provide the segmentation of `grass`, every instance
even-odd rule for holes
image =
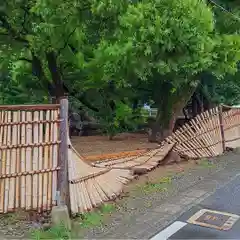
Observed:
[[[116,204],[105,204],[101,206],[101,207],[94,211],[79,215],[73,222],[72,233],[71,233],[66,229],[63,226],[53,227],[46,231],[40,230],[36,230],[31,234],[33,239],[37,240],[46,239],[57,239],[55,240],[71,239],[71,237],[78,238],[79,240],[79,236],[83,230],[99,226],[101,226],[110,214],[116,211]],[[145,184],[137,185],[136,188],[137,191],[140,191],[146,194],[157,192],[167,191],[172,182],[172,176],[167,176],[159,179],[154,182],[148,182]]]
[[[137,185],[136,190],[141,192],[147,194],[155,192],[160,192],[167,191],[172,182],[172,176],[169,176],[161,178],[160,179],[153,182],[148,182],[145,184],[141,185]]]
[[[32,239],[38,240],[45,239],[53,239],[60,240],[67,239],[65,240],[71,239],[71,235],[70,231],[69,231],[63,226],[55,226],[57,227],[52,227],[48,230],[47,231],[39,230],[34,231],[31,233]]]
[[[211,160],[207,159],[203,159],[199,161],[199,167],[204,168],[212,168],[216,166],[216,164],[214,164]]]
[[[116,208],[115,204],[104,204],[98,209],[92,212],[82,214],[74,220],[74,223],[72,228],[72,232],[70,232],[63,226],[52,227],[48,230],[47,231],[41,230],[36,230],[31,233],[32,239],[38,240],[45,239],[56,239],[54,240],[72,239],[72,235],[77,235],[78,239],[81,232],[81,230],[99,226],[101,225],[107,216],[116,210]]]
[[[108,215],[112,213],[116,210],[116,205],[114,204],[103,204],[98,210],[91,212],[83,214],[80,217],[81,221],[79,224],[81,228],[88,228],[98,226],[102,224],[104,220],[104,218]]]

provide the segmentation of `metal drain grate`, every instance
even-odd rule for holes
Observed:
[[[224,231],[231,229],[232,227],[235,223],[240,217],[240,216],[233,214],[222,212],[205,209],[202,209],[196,213],[190,218],[189,218],[187,222],[193,224],[206,227],[213,228],[220,230],[226,230]]]

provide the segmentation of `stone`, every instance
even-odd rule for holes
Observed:
[[[52,209],[51,215],[52,219],[52,224],[56,226],[63,225],[66,229],[70,231],[71,229],[71,221],[69,215],[68,209],[66,205],[62,205],[64,206],[54,206]]]
[[[51,228],[51,224],[49,223],[44,223],[42,226],[43,230],[46,231],[50,229]]]
[[[177,163],[181,162],[181,158],[178,153],[172,150],[166,155],[166,156],[164,160],[162,162],[163,165],[174,164],[172,163]]]

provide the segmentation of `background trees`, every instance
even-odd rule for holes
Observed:
[[[199,91],[204,92],[209,100],[215,102],[235,103],[239,101],[239,89],[237,64],[239,60],[240,44],[239,30],[240,21],[232,17],[227,18],[223,16],[222,10],[210,1],[188,0],[113,1],[105,0],[100,1],[92,0],[79,1],[69,0],[3,0],[3,5],[0,10],[0,40],[1,102],[6,103],[40,102],[48,101],[49,97],[53,97],[57,99],[67,93],[70,97],[72,108],[86,112],[102,123],[106,132],[111,136],[121,130],[134,129],[136,124],[142,121],[139,117],[142,105],[148,103],[157,107],[158,111],[150,136],[150,141],[156,141],[157,137],[163,138],[172,132],[176,119],[194,92]],[[239,6],[236,1],[225,1],[221,3],[235,14],[239,14]]]

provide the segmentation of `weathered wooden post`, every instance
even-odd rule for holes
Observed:
[[[226,148],[225,143],[225,136],[224,132],[223,119],[222,107],[221,103],[218,107],[219,120],[220,126],[221,141],[222,143],[223,152],[225,152]]]
[[[60,127],[60,140],[59,159],[58,166],[61,168],[58,172],[57,187],[57,206],[52,207],[52,222],[54,226],[63,225],[66,229],[71,230],[71,222],[69,217],[70,209],[70,198],[68,178],[68,101],[67,97],[65,97],[60,99],[60,120],[61,118]]]
[[[59,164],[60,170],[58,176],[58,185],[59,197],[59,201],[58,205],[67,205],[69,208],[69,201],[70,203],[69,194],[68,173],[68,101],[67,97],[63,97],[65,98],[60,99],[60,117],[61,121],[60,126],[60,138],[61,144],[60,142],[59,160]]]

